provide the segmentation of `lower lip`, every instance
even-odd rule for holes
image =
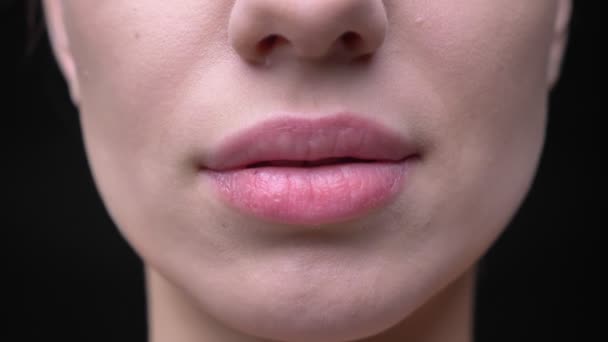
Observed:
[[[285,224],[304,225],[316,225],[342,222],[364,216],[373,210],[387,205],[394,200],[401,191],[405,182],[407,171],[411,163],[411,158],[398,162],[348,163],[311,167],[288,167],[272,166],[232,170],[219,172],[211,171],[213,182],[219,196],[228,206],[236,209],[240,212],[263,220]]]

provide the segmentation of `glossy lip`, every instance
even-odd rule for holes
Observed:
[[[390,129],[357,115],[349,113],[340,113],[335,115],[312,119],[285,116],[262,122],[227,138],[208,157],[200,167],[201,174],[211,181],[219,198],[228,206],[240,212],[266,221],[292,225],[316,226],[341,222],[361,217],[373,210],[386,205],[396,198],[401,191],[412,163],[418,155],[417,150],[412,143]]]
[[[244,168],[257,163],[275,161],[314,161],[333,158],[343,158],[347,157],[373,161],[401,161],[417,152],[413,144],[398,134],[372,121],[351,113],[340,113],[335,115],[312,119],[284,116],[262,122],[229,137],[203,161],[202,169],[221,171]]]

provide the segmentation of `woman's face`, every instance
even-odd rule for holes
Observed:
[[[87,152],[97,186],[114,221],[146,263],[188,294],[201,309],[228,326],[253,335],[279,339],[354,339],[374,334],[397,323],[472,266],[500,234],[524,198],[532,180],[543,145],[548,93],[558,74],[570,4],[569,0],[410,0],[284,0],[144,1],[47,0],[45,4],[54,48],[80,112]]]

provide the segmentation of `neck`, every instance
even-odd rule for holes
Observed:
[[[263,342],[264,340],[244,335],[232,330],[206,314],[182,291],[174,286],[154,270],[148,267],[146,271],[146,282],[148,301],[149,342],[195,342],[208,341]],[[472,338],[475,273],[472,268],[432,298],[416,311],[397,325],[378,335],[365,339],[359,342],[389,342],[406,341],[429,342],[471,342]]]

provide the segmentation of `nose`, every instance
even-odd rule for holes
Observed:
[[[278,49],[288,47],[291,57],[316,60],[323,59],[338,58],[343,61],[351,61],[372,55],[382,44],[385,38],[388,23],[386,11],[382,0],[236,0],[230,14],[228,32],[231,45],[242,58],[253,63],[262,63]]]

